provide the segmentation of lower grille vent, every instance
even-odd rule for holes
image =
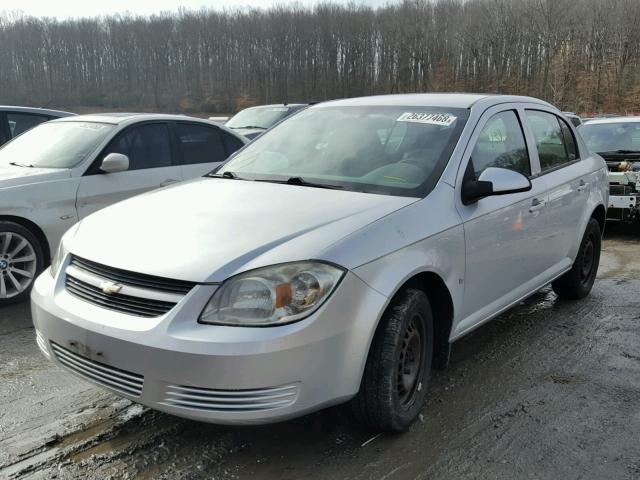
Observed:
[[[66,367],[78,374],[105,387],[128,395],[137,396],[141,395],[144,380],[143,376],[94,361],[73,352],[53,342],[50,342],[53,351],[57,360]]]
[[[164,403],[168,405],[207,411],[259,411],[285,407],[293,403],[298,395],[297,386],[293,385],[260,389],[246,390],[222,390],[170,385],[167,390]]]

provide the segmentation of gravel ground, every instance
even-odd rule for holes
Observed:
[[[598,280],[590,297],[580,302],[559,302],[549,287],[453,345],[451,368],[434,374],[429,398],[418,423],[404,435],[381,435],[356,424],[345,407],[338,407],[284,423],[269,426],[232,428],[192,422],[149,410],[87,384],[47,362],[37,349],[27,304],[0,310],[0,478],[59,479],[93,478],[242,479],[512,479],[640,479],[640,232],[612,226],[607,233]]]

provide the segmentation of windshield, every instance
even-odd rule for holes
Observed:
[[[225,125],[229,128],[235,129],[244,128],[254,128],[267,129],[286,117],[293,111],[290,107],[282,106],[275,106],[273,107],[267,107],[251,108],[243,110],[230,119]]]
[[[25,166],[45,168],[71,168],[77,165],[98,146],[116,126],[101,123],[72,121],[73,122],[54,122],[42,124],[17,137],[0,148],[0,165],[6,165],[12,163]]]
[[[584,124],[578,130],[588,146],[592,151],[599,152],[607,152],[621,150],[640,150],[640,122],[620,122],[618,123],[594,124]]]
[[[218,173],[230,172],[240,179],[281,181],[298,177],[309,183],[335,186],[349,190],[405,196],[423,196],[431,190],[445,167],[467,119],[467,109],[450,109],[423,107],[321,107],[309,109],[295,115],[249,144],[226,164]]]

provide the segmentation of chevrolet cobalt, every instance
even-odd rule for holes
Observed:
[[[383,431],[406,431],[423,408],[432,369],[446,367],[453,342],[550,283],[559,297],[578,299],[590,293],[597,271],[608,195],[606,165],[598,155],[591,154],[573,128],[555,107],[534,98],[459,94],[415,94],[342,100],[312,106],[272,128],[208,176],[132,198],[87,217],[66,232],[50,268],[37,279],[31,296],[37,341],[44,355],[71,372],[134,401],[179,416],[216,423],[241,424],[274,422],[350,400],[359,420]]]

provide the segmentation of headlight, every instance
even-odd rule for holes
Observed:
[[[51,274],[54,278],[57,277],[61,265],[67,253],[66,249],[64,248],[64,244],[63,240],[61,240],[54,256],[51,262],[50,271]]]
[[[339,283],[344,273],[341,268],[320,262],[298,262],[263,268],[240,274],[225,281],[215,293],[200,316],[201,323],[238,326],[274,326],[298,321],[314,312],[330,295]]]

